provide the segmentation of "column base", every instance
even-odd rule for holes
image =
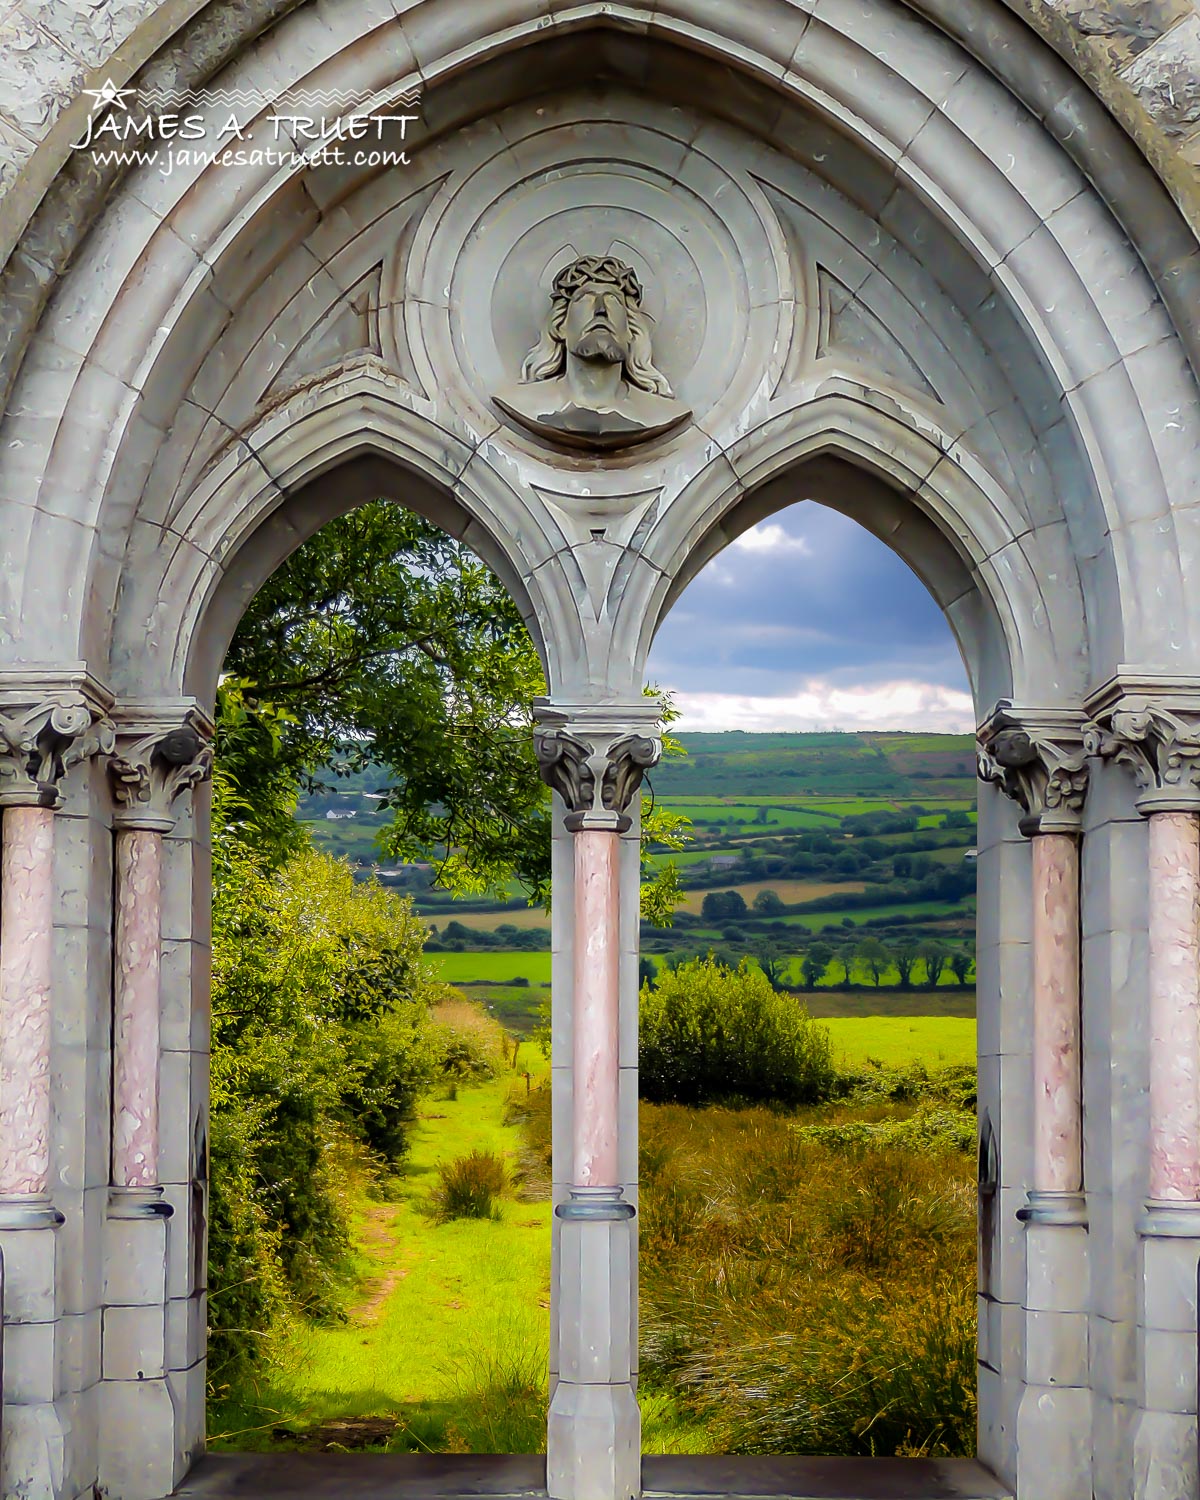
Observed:
[[[1188,1238],[1200,1239],[1200,1202],[1185,1200],[1151,1200],[1146,1201],[1145,1211],[1137,1226],[1138,1234],[1144,1238]]]
[[[0,1491],[6,1496],[17,1496],[31,1500],[54,1500],[61,1492],[66,1464],[67,1435],[60,1410],[53,1403],[23,1404],[4,1402],[4,1440],[0,1460]]]
[[[568,1222],[618,1222],[632,1219],[636,1212],[634,1206],[624,1200],[622,1187],[584,1187],[572,1186],[569,1190],[569,1200],[558,1204],[554,1210],[555,1217]]]
[[[627,1500],[640,1494],[641,1448],[640,1414],[633,1389],[632,1356],[634,1207],[623,1199],[621,1188],[571,1188],[569,1201],[556,1208],[559,1248],[557,1297],[559,1373],[550,1406],[547,1439],[547,1485],[552,1500]]]
[[[1027,1203],[1017,1211],[1017,1219],[1022,1223],[1076,1227],[1086,1227],[1088,1223],[1086,1197],[1082,1192],[1065,1192],[1034,1189],[1027,1192]]]
[[[1080,1194],[1031,1193],[1027,1210],[1018,1215],[1025,1223],[1026,1275],[1025,1306],[1025,1384],[1017,1410],[1017,1494],[1023,1500],[1092,1500],[1092,1395],[1089,1386],[1089,1238]]]
[[[167,1380],[161,1377],[134,1381],[103,1380],[100,1387],[100,1423],[99,1492],[125,1500],[159,1500],[174,1489],[176,1418]]]
[[[1140,1409],[1134,1422],[1134,1500],[1167,1500],[1168,1496],[1200,1494],[1200,1472],[1197,1453],[1196,1346],[1197,1261],[1200,1256],[1200,1205],[1189,1202],[1151,1202],[1138,1232],[1142,1235],[1138,1327],[1140,1378]]]
[[[109,1190],[108,1216],[115,1219],[170,1218],[174,1211],[173,1206],[163,1199],[164,1190],[161,1186],[139,1187],[125,1187],[111,1186]]]
[[[630,1384],[579,1384],[559,1378],[549,1413],[547,1452],[547,1489],[550,1500],[632,1500],[641,1494],[641,1436],[640,1413]]]
[[[65,1217],[53,1204],[48,1196],[26,1196],[0,1197],[0,1231],[13,1230],[57,1228],[65,1222]]]

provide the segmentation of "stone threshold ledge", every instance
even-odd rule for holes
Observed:
[[[174,1493],[178,1500],[460,1500],[475,1497],[502,1500],[544,1496],[545,1459],[536,1455],[491,1456],[284,1454],[208,1455]],[[1011,1500],[1011,1493],[972,1460],[685,1456],[648,1456],[642,1461],[645,1500],[815,1500]]]

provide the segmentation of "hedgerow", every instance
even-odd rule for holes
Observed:
[[[348,1281],[349,1226],[345,1166],[357,1154],[391,1166],[402,1158],[414,1102],[441,1071],[440,1036],[429,1020],[429,1000],[438,994],[421,961],[423,928],[409,904],[372,883],[356,883],[347,864],[304,848],[271,865],[259,842],[246,834],[227,786],[218,779],[214,847],[209,1240],[210,1380],[217,1391],[236,1381],[261,1361],[273,1324],[286,1315],[337,1316]]]

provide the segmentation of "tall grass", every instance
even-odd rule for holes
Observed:
[[[975,1452],[975,1245],[973,1083],[964,1070],[909,1070],[840,1080],[847,1102],[785,1113],[777,1109],[641,1104],[640,1251],[641,1376],[638,1398],[655,1417],[657,1451],[950,1456]],[[548,1155],[549,1089],[535,1089],[521,1112],[531,1150]]]
[[[912,1106],[884,1103],[803,1113],[791,1119],[769,1111],[642,1105],[641,1263],[642,1381],[651,1390],[671,1391],[706,1426],[716,1450],[739,1453],[955,1455],[975,1451],[975,1206],[971,1152],[958,1149],[953,1133],[910,1133],[916,1148],[907,1144],[902,1118]],[[856,1137],[864,1122],[880,1132]]]
[[[439,1181],[433,1197],[437,1215],[444,1220],[459,1219],[494,1219],[500,1216],[499,1201],[509,1185],[509,1175],[504,1160],[493,1151],[475,1150],[441,1165],[438,1170]]]

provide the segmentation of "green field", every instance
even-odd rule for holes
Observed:
[[[976,1059],[976,1023],[973,1018],[945,1016],[893,1016],[838,1017],[822,1020],[830,1031],[835,1055],[855,1064],[873,1060],[889,1067],[919,1060],[931,1067],[955,1064],[973,1064]]]
[[[474,983],[500,983],[520,978],[527,978],[531,986],[549,984],[551,960],[550,951],[501,951],[427,953],[426,958],[444,982],[455,985]]]
[[[941,824],[947,810],[972,812],[975,792],[973,741],[967,736],[900,734],[722,734],[682,735],[687,757],[658,765],[651,778],[656,803],[691,820],[693,840],[680,851],[655,851],[648,860],[653,873],[669,862],[677,865],[683,890],[680,915],[667,945],[644,934],[646,948],[701,955],[712,946],[731,956],[755,952],[763,931],[737,931],[738,912],[696,926],[708,891],[737,890],[750,908],[758,892],[772,888],[789,906],[828,893],[832,908],[767,918],[784,923],[793,935],[774,937],[797,954],[818,934],[836,947],[861,941],[865,923],[912,919],[903,938],[963,942],[974,920],[973,883],[963,857],[977,838],[973,823],[945,831]],[[480,937],[459,934],[468,948],[477,941],[480,949],[428,955],[446,983],[493,987],[523,978],[536,988],[549,983],[549,954],[486,941],[506,923],[521,929],[549,927],[548,913],[474,898],[458,902],[431,884],[431,870],[409,871],[408,884],[418,911],[442,932],[454,920]],[[372,841],[385,816],[362,794],[377,779],[365,772],[337,798],[306,797],[301,812],[321,845],[353,860],[366,874],[379,860]],[[528,997],[488,1000],[516,1031],[530,1028]],[[869,887],[898,896],[861,908],[838,899]],[[325,810],[354,811],[354,819],[326,820]],[[883,941],[895,945],[903,936],[895,930],[883,932]],[[895,826],[897,818],[912,818],[914,827]],[[876,814],[865,827],[851,820]],[[763,920],[751,908],[745,921]]]
[[[524,1178],[530,1154],[514,1111],[549,1071],[536,1048],[522,1048],[520,1065],[487,1082],[425,1098],[393,1202],[381,1202],[355,1184],[354,1252],[362,1277],[359,1299],[344,1321],[324,1324],[295,1321],[275,1338],[271,1362],[257,1388],[210,1410],[208,1445],[216,1451],[268,1451],[353,1446],[400,1452],[544,1452],[548,1362],[551,1218],[549,1182]],[[430,1212],[440,1164],[473,1151],[492,1151],[506,1160],[515,1187],[503,1197],[496,1218],[441,1221]],[[702,1428],[661,1394],[642,1402],[644,1448],[649,1452],[710,1451]],[[382,1423],[377,1439],[364,1441],[366,1425]]]
[[[932,902],[902,902],[894,905],[841,909],[789,915],[775,919],[792,926],[802,926],[810,930],[818,929],[827,924],[841,924],[843,917],[849,917],[857,927],[869,919],[905,915],[919,915],[933,919],[962,913],[964,909],[960,903]]]
[[[928,1017],[936,1007],[936,1019],[963,1017],[974,1021],[976,1014],[976,992],[972,986],[960,988],[939,988],[934,1001],[925,991],[842,991],[831,988],[818,988],[799,997],[811,1015],[819,1019],[854,1017]]]

